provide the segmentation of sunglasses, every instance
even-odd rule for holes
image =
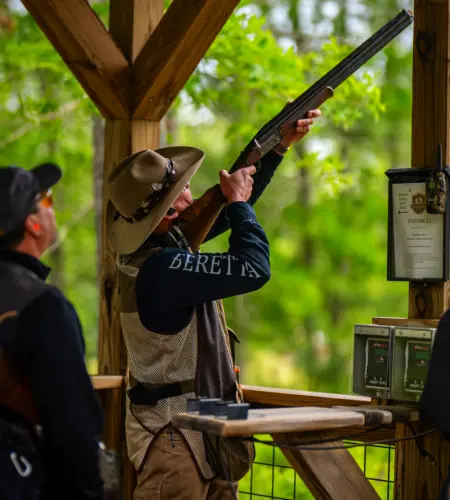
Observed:
[[[43,191],[38,195],[37,201],[44,207],[47,208],[51,208],[53,205],[53,200],[52,191],[53,190],[50,189]]]

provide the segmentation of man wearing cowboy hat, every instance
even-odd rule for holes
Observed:
[[[128,353],[130,373],[126,420],[128,453],[138,472],[138,483],[134,499],[230,499],[236,497],[237,485],[226,480],[237,481],[248,469],[254,455],[246,449],[232,459],[227,474],[220,474],[207,438],[198,432],[175,428],[170,424],[174,414],[186,411],[187,400],[199,396],[241,401],[234,362],[235,334],[227,328],[221,299],[260,289],[270,279],[269,245],[264,231],[258,223],[252,206],[265,189],[288,147],[307,133],[313,119],[321,114],[316,109],[286,137],[281,145],[264,157],[258,173],[253,165],[230,174],[220,171],[220,187],[228,203],[210,232],[207,240],[231,228],[229,250],[223,254],[191,253],[182,236],[173,240],[170,232],[179,215],[193,203],[189,182],[204,160],[204,152],[192,147],[173,147],[138,152],[122,160],[113,170],[107,180],[108,205],[107,212],[107,229],[110,242],[118,254],[117,263],[119,281],[121,322]],[[241,469],[233,471],[233,464]]]

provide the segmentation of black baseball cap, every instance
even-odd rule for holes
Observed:
[[[18,225],[25,221],[26,217],[34,210],[36,197],[41,192],[49,189],[53,186],[60,180],[62,173],[59,167],[52,163],[43,163],[30,170],[26,170],[20,167],[14,166],[0,167],[0,237],[15,229]]]

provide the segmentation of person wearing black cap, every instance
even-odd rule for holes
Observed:
[[[57,228],[52,205],[51,189],[61,178],[61,170],[55,164],[43,164],[30,171],[17,167],[0,168],[0,499],[5,500],[32,500],[103,499],[103,487],[98,460],[98,442],[103,424],[101,411],[84,363],[84,343],[79,320],[73,307],[57,288],[44,283],[50,270],[39,260],[43,253],[56,240]]]

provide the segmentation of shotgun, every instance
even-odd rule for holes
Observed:
[[[393,18],[309,88],[262,127],[241,153],[231,168],[230,173],[247,166],[255,165],[264,155],[275,147],[283,138],[283,133],[290,128],[295,127],[298,120],[306,118],[309,111],[320,107],[325,101],[333,96],[334,90],[410,25],[413,21],[413,15],[412,11],[403,10]],[[173,239],[178,240],[180,231],[194,253],[196,252],[211,228],[227,201],[222,194],[219,183],[208,190],[177,218]]]

